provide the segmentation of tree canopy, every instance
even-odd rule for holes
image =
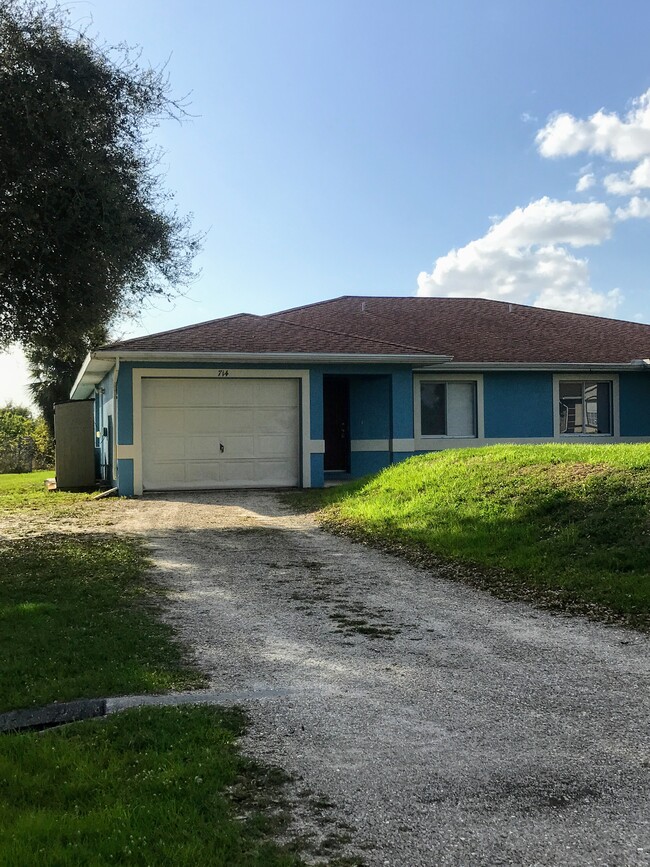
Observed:
[[[170,297],[192,279],[192,260],[201,240],[190,232],[189,219],[178,215],[158,173],[158,156],[147,140],[152,128],[164,118],[183,116],[183,105],[172,100],[165,70],[144,67],[126,46],[110,49],[71,27],[65,10],[23,0],[0,0],[0,348],[16,340],[43,361],[49,348],[57,347],[59,356],[75,355],[119,316],[140,307],[143,300],[160,295]]]

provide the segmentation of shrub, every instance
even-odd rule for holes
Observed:
[[[28,408],[8,404],[0,409],[0,473],[24,473],[39,469],[45,469],[53,465],[53,443],[44,420],[39,417],[35,418]]]

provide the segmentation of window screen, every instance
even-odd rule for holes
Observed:
[[[560,434],[612,435],[612,410],[611,381],[559,381],[559,404]]]
[[[421,414],[421,435],[428,436],[476,437],[476,382],[441,382],[423,381],[420,386]]]

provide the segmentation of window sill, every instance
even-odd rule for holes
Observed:
[[[424,440],[428,441],[443,440],[476,440],[478,439],[477,435],[429,435],[419,434],[421,435],[416,435],[416,439]]]
[[[584,433],[575,433],[571,434],[567,433],[562,433],[558,434],[558,439],[582,439],[586,438],[593,439],[591,438],[606,439],[615,439],[614,434],[606,434]]]

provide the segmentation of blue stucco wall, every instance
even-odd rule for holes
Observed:
[[[322,453],[316,453],[310,455],[311,479],[311,487],[323,487],[324,483],[324,457]]]
[[[323,375],[328,374],[350,375],[351,440],[372,440],[409,439],[413,437],[413,371],[397,365],[312,365],[310,369],[310,439],[321,440],[323,436]],[[484,392],[484,431],[486,439],[493,441],[526,438],[553,438],[553,372],[488,372],[483,374]],[[650,437],[650,373],[620,373],[620,432],[623,437]],[[119,405],[117,435],[120,446],[133,444],[132,369],[143,364],[121,363],[118,384]],[[409,452],[391,453],[383,449],[376,451],[352,451],[351,475],[360,477],[411,456]],[[133,461],[119,460],[121,494],[133,491]],[[311,484],[320,487],[324,482],[323,454],[310,454]],[[216,369],[213,363],[146,363],[147,368],[188,369]],[[105,390],[98,412],[98,422],[105,424],[107,405],[112,397],[112,372],[101,383]],[[304,364],[274,366],[279,370],[306,369]],[[231,369],[255,369],[261,365],[230,365]]]
[[[395,370],[391,376],[391,417],[392,437],[397,438],[414,438],[413,386],[413,375],[411,370],[401,368]]]
[[[643,372],[637,373],[620,373],[619,378],[620,424],[620,436],[650,436],[650,374]]]
[[[390,379],[387,375],[379,376],[370,376],[363,375],[350,377],[350,435],[352,440],[377,439],[388,439],[390,435]]]
[[[324,434],[323,407],[323,374],[320,369],[316,370],[312,369],[310,372],[310,439],[322,439]]]
[[[504,438],[553,437],[553,373],[539,372],[484,373],[484,417],[486,438]]]
[[[119,369],[117,386],[118,390],[118,444],[123,445],[129,445],[133,444],[133,380],[132,376],[133,364],[122,364]]]
[[[390,465],[390,452],[386,451],[353,451],[351,454],[351,477],[359,477],[374,473]]]
[[[133,496],[134,492],[134,468],[132,459],[118,459],[119,492],[120,496]]]

